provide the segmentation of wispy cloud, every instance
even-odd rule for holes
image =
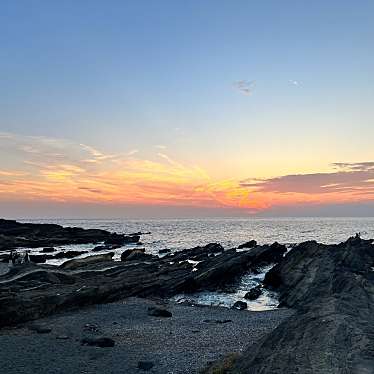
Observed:
[[[368,200],[372,200],[374,191],[374,162],[358,162],[354,163],[333,163],[333,172],[302,174],[295,174],[287,175],[266,179],[260,179],[252,178],[242,181],[240,185],[249,189],[256,194],[264,196],[273,196],[276,200],[322,202],[326,201],[333,202],[352,202]]]
[[[168,148],[164,145],[159,144],[154,146],[156,149],[163,150],[167,149]]]
[[[370,201],[374,201],[374,161],[353,163],[341,162],[331,165],[331,171],[323,173],[297,174],[284,175],[266,179],[250,178],[240,181],[232,179],[217,180],[210,177],[207,171],[196,165],[189,165],[174,159],[172,155],[164,149],[157,148],[151,158],[142,158],[134,149],[120,154],[108,154],[89,145],[76,143],[63,139],[51,139],[43,137],[31,137],[0,133],[0,201],[15,201],[32,200],[92,203],[155,205],[202,207],[226,207],[244,209],[249,212],[256,212],[279,206],[303,204],[351,203]]]
[[[2,170],[0,162],[0,200],[15,199],[33,199],[63,201],[94,202],[142,204],[153,204],[184,205],[206,207],[243,206],[243,198],[240,202],[232,193],[233,183],[229,186],[211,179],[206,172],[197,166],[186,165],[175,160],[164,152],[159,151],[150,159],[139,158],[137,150],[131,150],[122,154],[108,154],[86,144],[78,144],[62,139],[52,139],[9,134],[0,138],[0,161],[2,158],[2,152],[6,152],[12,158],[12,168]]]
[[[240,80],[233,83],[233,87],[241,93],[247,96],[251,95],[253,91],[255,83],[254,81]]]

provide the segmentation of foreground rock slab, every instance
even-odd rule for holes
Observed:
[[[279,290],[281,306],[287,306],[296,309],[296,313],[272,332],[259,344],[251,346],[238,360],[230,372],[234,373],[279,374],[283,373],[324,374],[343,374],[347,373],[362,374],[374,373],[374,247],[371,241],[356,237],[337,245],[322,245],[313,241],[300,244],[289,252],[283,261],[269,271],[265,278],[266,286]]]

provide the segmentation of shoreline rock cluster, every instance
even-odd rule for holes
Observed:
[[[294,313],[268,334],[231,360],[229,366],[225,360],[224,369],[216,363],[206,369],[205,373],[258,373],[267,374],[296,373],[314,374],[331,373],[373,373],[374,367],[374,240],[364,240],[357,235],[340,244],[326,245],[309,241],[294,246],[288,251],[282,244],[258,245],[254,240],[243,244],[239,250],[225,249],[217,242],[173,253],[163,250],[160,257],[148,254],[141,248],[123,251],[121,261],[113,262],[109,246],[123,244],[123,235],[99,232],[95,238],[105,242],[109,252],[82,258],[73,258],[59,266],[28,264],[13,267],[9,272],[0,276],[0,328],[33,320],[59,312],[88,305],[112,302],[133,296],[168,298],[180,293],[192,293],[200,291],[215,291],[232,287],[245,272],[256,272],[263,266],[275,265],[266,273],[263,284],[248,291],[246,299],[251,300],[260,296],[264,288],[278,292],[280,307],[293,309]],[[14,243],[36,241],[36,232],[24,237],[19,236],[21,228],[13,222],[4,224],[18,229],[2,235],[2,244],[6,241],[3,237],[16,237]],[[68,240],[61,235],[65,228],[55,228],[54,240],[45,245],[50,247],[52,242]],[[171,318],[167,311],[150,309],[147,313]],[[89,234],[80,230],[78,236],[68,237],[73,240],[88,240]],[[235,304],[234,309],[245,309],[244,302]],[[0,233],[7,231],[1,228],[5,221],[0,221]],[[32,228],[44,232],[39,226]]]
[[[0,219],[0,251],[9,250],[22,247],[33,248],[42,247],[49,248],[60,245],[73,244],[84,244],[99,243],[103,242],[105,246],[120,245],[139,242],[141,232],[128,235],[113,233],[105,230],[97,229],[85,229],[77,227],[65,227],[55,224],[21,223],[11,220]]]
[[[77,308],[86,305],[111,302],[132,296],[168,298],[180,293],[221,290],[237,281],[244,272],[251,271],[256,272],[260,267],[279,262],[286,251],[286,247],[277,243],[270,245],[257,246],[247,251],[225,250],[220,244],[211,243],[205,246],[196,247],[175,253],[169,253],[162,257],[147,254],[141,249],[125,250],[122,255],[122,262],[112,261],[113,252],[81,258],[74,258],[57,267],[43,264],[37,265],[32,263],[15,266],[6,274],[0,277],[0,327],[24,322],[67,309]],[[108,237],[110,233],[104,233]]]
[[[280,307],[292,308],[296,312],[258,343],[251,346],[226,369],[226,373],[272,374],[291,373],[319,374],[332,373],[374,373],[374,249],[373,240],[363,240],[357,235],[338,245],[325,245],[312,241],[302,243],[293,248],[283,259],[266,274],[263,286],[279,291]],[[205,372],[214,373],[213,367]]]

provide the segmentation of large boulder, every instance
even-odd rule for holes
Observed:
[[[238,246],[238,249],[251,248],[255,247],[257,245],[257,241],[255,240],[251,240],[249,241],[244,243]]]
[[[137,248],[135,249],[129,249],[124,251],[121,255],[121,261],[125,261],[133,259],[140,259],[144,258],[145,252],[145,248]]]
[[[88,251],[79,251],[71,250],[69,251],[63,251],[58,253],[53,256],[53,259],[70,259],[88,253]]]
[[[83,267],[88,265],[97,264],[97,263],[111,261],[114,254],[115,253],[112,252],[108,253],[89,256],[87,257],[69,260],[60,265],[60,268],[68,270],[74,270],[78,268]]]
[[[233,309],[242,310],[246,310],[248,306],[246,302],[240,301],[236,301],[233,305],[232,307]]]
[[[245,295],[244,298],[248,300],[255,300],[259,298],[262,294],[263,293],[261,285],[254,287],[249,290]]]
[[[253,248],[249,251],[255,258],[255,262],[259,265],[268,265],[268,264],[280,262],[283,258],[287,250],[286,246],[278,243],[279,242],[274,242],[273,244],[269,245],[257,246]]]
[[[258,344],[250,347],[245,351],[232,370],[234,373],[263,374],[298,373],[314,374],[337,373],[374,373],[374,273],[372,269],[374,262],[374,248],[371,241],[356,237],[337,245],[325,245],[312,241],[302,243],[291,250],[280,263],[273,268],[265,277],[265,285],[277,290],[280,295],[280,305],[295,308],[295,314],[284,322]]]

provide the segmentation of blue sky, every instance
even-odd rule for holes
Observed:
[[[374,137],[374,68],[373,25],[374,3],[370,1],[60,1],[4,1],[0,5],[0,131],[21,136],[40,136],[87,144],[106,153],[138,152],[145,159],[155,159],[155,146],[162,146],[172,160],[202,167],[213,178],[268,178],[289,174],[328,171],[333,162],[364,162],[373,160],[372,141]],[[245,95],[237,86],[240,81],[250,88],[250,95]]]

